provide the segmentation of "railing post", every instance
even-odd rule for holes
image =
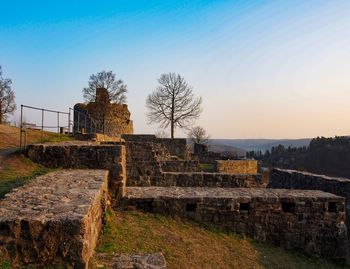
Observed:
[[[23,104],[21,104],[21,109],[20,124],[20,148],[22,148],[22,140],[23,124]]]
[[[59,114],[61,113],[57,112],[57,125],[58,135],[60,132],[60,128],[59,123],[60,125],[59,120]]]
[[[43,139],[44,129],[44,109],[42,109],[42,124],[41,128],[42,126],[41,131],[42,131],[41,134],[41,143],[43,143]]]
[[[70,111],[71,113],[71,108],[69,108],[68,117],[68,134],[71,134],[71,128],[70,130],[71,122],[71,120],[70,122],[71,118],[71,114]]]

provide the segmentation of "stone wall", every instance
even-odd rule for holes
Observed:
[[[161,168],[163,172],[200,172],[201,170],[201,168],[198,161],[194,160],[184,160],[186,161],[180,160],[165,160],[167,161],[162,161],[160,162]]]
[[[254,239],[263,241],[267,240],[287,249],[301,249],[312,255],[321,256],[329,258],[346,258],[347,230],[345,224],[345,202],[344,198],[320,191],[278,190],[243,188],[202,188],[158,187],[127,187],[124,203],[130,207],[134,206],[139,209],[164,214],[169,214],[175,217],[184,217],[192,219],[204,224],[215,225],[221,228],[238,233],[244,234]]]
[[[191,187],[211,187],[234,188],[245,187],[250,188],[255,187],[266,188],[268,181],[261,174],[249,175],[240,175],[217,173],[195,172],[164,172],[161,177],[152,178],[150,182],[152,186],[161,186],[165,187],[168,186]]]
[[[35,162],[40,163],[48,167],[57,168],[79,168],[106,169],[110,171],[109,187],[114,201],[117,201],[123,194],[126,184],[126,154],[124,145],[110,144],[101,144],[90,142],[81,142],[76,141],[72,142],[53,143],[29,145],[26,150],[26,156]]]
[[[72,267],[77,268],[87,268],[89,260],[94,251],[102,225],[108,198],[108,170],[61,170],[37,178],[25,185],[12,191],[0,202],[0,255],[10,260],[13,266],[26,265],[34,265],[41,268],[45,266],[56,267],[62,266],[66,268]]]
[[[216,163],[216,170],[217,172],[233,174],[257,174],[258,172],[258,162],[255,160],[217,160]]]
[[[191,159],[191,153],[189,147],[188,147],[186,139],[178,138],[173,139],[165,138],[158,138],[154,135],[129,135],[125,134],[127,135],[122,135],[122,138],[126,140],[125,141],[129,142],[150,143],[159,143],[163,145],[168,151],[172,156],[176,156],[181,159],[183,160],[187,160]]]
[[[122,137],[126,140],[125,144],[126,150],[126,166],[127,184],[130,186],[151,186],[151,180],[157,180],[162,177],[162,173],[165,171],[186,171],[191,172],[200,171],[201,169],[197,161],[189,160],[180,160],[176,157],[172,156],[167,147],[163,143],[159,143],[157,139],[152,139],[153,136],[145,136],[131,136],[135,137],[135,141],[129,139],[125,136]]]
[[[305,172],[293,170],[288,170],[275,168],[270,171],[270,178],[269,182],[268,187],[273,188],[300,189],[316,190],[320,190],[335,194],[346,198],[347,207],[347,227],[350,228],[350,179],[343,178],[331,177]]]

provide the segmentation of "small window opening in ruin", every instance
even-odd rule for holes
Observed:
[[[245,213],[249,211],[249,207],[250,207],[249,203],[240,203],[240,207],[239,208],[240,212]]]
[[[196,212],[197,208],[197,204],[195,203],[187,203],[186,206],[186,212]]]
[[[331,212],[337,213],[338,211],[338,204],[335,202],[329,202],[328,205],[328,211]]]
[[[295,209],[295,203],[291,202],[282,202],[281,205],[282,203],[282,208],[283,212],[290,213],[294,213]]]

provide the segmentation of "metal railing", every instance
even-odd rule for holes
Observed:
[[[45,141],[44,140],[44,131],[52,132],[74,134],[79,133],[83,134],[102,133],[104,132],[104,126],[103,122],[99,122],[94,119],[89,115],[87,111],[80,111],[77,109],[69,108],[68,112],[36,107],[21,104],[20,127],[20,147],[26,146],[27,142],[27,130],[33,129],[41,131],[41,142]],[[25,109],[40,111],[41,112],[40,121],[40,125],[27,123],[23,121],[25,114]],[[55,125],[46,125],[45,120],[47,117],[47,113],[56,114],[56,120],[51,119],[50,123],[51,122],[56,121]],[[67,120],[62,121],[61,115],[65,115]]]

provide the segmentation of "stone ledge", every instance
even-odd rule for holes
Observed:
[[[77,268],[85,268],[94,251],[103,221],[103,217],[107,202],[108,182],[108,170],[60,170],[37,178],[27,184],[8,193],[4,199],[0,201],[0,254],[12,261],[13,265],[32,265],[41,266],[56,265],[73,266]]]

